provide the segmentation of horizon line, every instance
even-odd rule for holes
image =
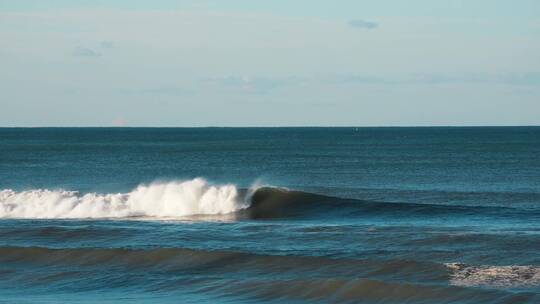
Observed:
[[[132,126],[0,126],[0,129],[42,129],[49,128],[53,129],[70,128],[112,128],[120,129],[151,128],[167,128],[171,129],[176,128],[194,129],[198,128],[202,129],[207,128],[254,128],[491,128],[520,127],[540,127],[540,124],[525,124],[523,125],[365,125],[361,126],[349,125],[290,125],[268,126],[215,126],[211,125],[205,126]]]

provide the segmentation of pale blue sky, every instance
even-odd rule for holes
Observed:
[[[254,126],[341,125],[370,126],[399,125],[540,125],[540,0],[499,1],[495,0],[337,1],[234,0],[220,1],[169,0],[155,1],[125,0],[114,1],[52,0],[0,1],[0,126]]]

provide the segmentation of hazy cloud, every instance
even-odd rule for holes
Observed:
[[[391,84],[396,83],[394,79],[383,78],[379,76],[367,75],[339,75],[328,78],[328,82],[336,84]]]
[[[496,78],[499,82],[516,85],[540,85],[540,72],[531,72],[527,73],[506,73],[497,75]]]
[[[242,91],[264,93],[283,87],[297,85],[303,82],[303,80],[297,77],[275,78],[256,76],[230,76],[226,77],[210,78],[203,81],[214,85],[218,85]]]
[[[349,26],[354,27],[352,28],[367,29],[374,29],[378,27],[378,23],[371,21],[364,20],[360,19],[355,19],[348,22]]]
[[[106,48],[109,49],[114,47],[112,46],[114,46],[112,41],[102,41],[100,45],[102,48]]]
[[[494,84],[517,85],[536,85],[540,84],[540,73],[536,72],[529,72],[527,73],[474,73],[452,74],[415,74],[410,77],[410,82],[430,84],[459,83],[465,83],[472,84],[477,83]]]
[[[517,85],[536,85],[540,84],[540,73],[536,72],[530,72],[528,73],[456,73],[452,74],[438,73],[421,73],[379,76],[371,75],[354,74],[336,75],[329,77],[326,81],[330,83],[344,85],[376,84],[393,85],[406,85],[415,84],[430,85],[453,84],[494,84]]]
[[[78,47],[73,51],[73,55],[75,56],[82,57],[98,57],[102,54],[89,48],[82,47]]]

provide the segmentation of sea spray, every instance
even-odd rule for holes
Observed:
[[[104,194],[90,193],[82,195],[76,191],[38,189],[18,192],[8,189],[0,191],[0,218],[30,218],[34,219],[69,218],[106,218],[139,217],[178,217],[194,215],[210,215],[231,213],[249,207],[249,200],[244,200],[239,194],[237,187],[231,184],[219,185],[213,185],[201,177],[186,181],[176,181],[155,183],[139,186],[129,193]]]

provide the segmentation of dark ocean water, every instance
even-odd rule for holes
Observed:
[[[478,128],[172,128],[56,128],[0,129],[0,303],[279,303],[540,303],[540,127]]]

